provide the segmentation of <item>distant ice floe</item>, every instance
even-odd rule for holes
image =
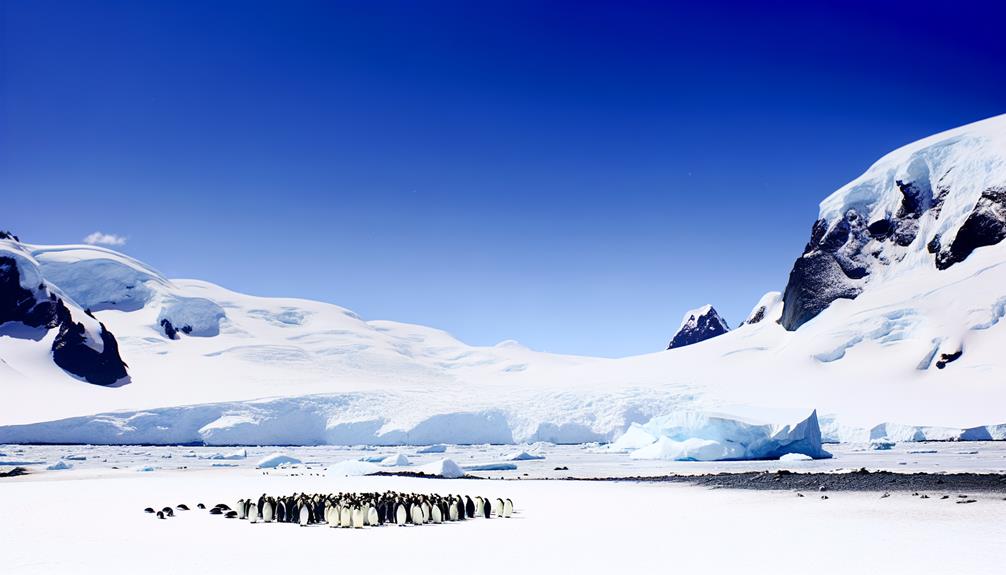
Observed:
[[[447,446],[443,444],[435,444],[418,449],[416,453],[420,454],[443,453],[447,451]]]
[[[48,466],[45,468],[50,471],[63,470],[68,470],[72,468],[72,465],[67,463],[61,460],[56,463]]]
[[[292,465],[302,463],[299,459],[286,454],[277,452],[269,455],[259,460],[256,466],[258,468],[275,468],[281,465]]]
[[[506,458],[509,461],[522,461],[543,460],[545,459],[545,455],[533,454],[526,451],[522,451],[511,455]]]

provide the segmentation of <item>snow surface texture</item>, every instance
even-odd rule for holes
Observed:
[[[1006,339],[1006,243],[980,247],[941,271],[933,261],[971,215],[986,191],[1001,181],[1005,168],[1006,115],[923,140],[885,157],[863,176],[821,203],[825,232],[852,207],[869,224],[890,211],[898,238],[916,237],[906,245],[872,236],[847,258],[870,273],[853,282],[859,296],[833,302],[792,332],[777,323],[786,308],[775,295],[766,295],[742,326],[698,345],[616,360],[540,353],[510,341],[494,346],[469,346],[437,329],[388,321],[367,321],[339,306],[303,300],[253,297],[196,280],[169,280],[150,267],[112,250],[90,246],[34,246],[0,238],[0,251],[17,260],[27,290],[45,284],[71,302],[74,318],[88,326],[88,342],[100,346],[99,327],[79,311],[88,306],[116,337],[131,378],[129,386],[106,388],[84,384],[53,364],[50,351],[54,332],[39,335],[9,322],[0,327],[0,441],[144,443],[202,442],[213,445],[358,443],[426,445],[436,443],[609,442],[656,418],[681,412],[729,414],[731,418],[785,423],[818,409],[823,441],[866,441],[885,435],[896,441],[935,437],[970,439],[1005,437],[1006,357],[1001,351]],[[927,176],[941,208],[897,215],[905,198],[917,196]],[[943,246],[931,254],[925,244],[938,233]],[[870,241],[882,255],[872,263]],[[163,319],[170,321],[175,337],[168,335]],[[630,452],[652,444],[624,446]],[[981,209],[996,214],[994,204]]]
[[[441,574],[448,568],[435,554],[444,549],[451,565],[477,565],[479,574],[550,573],[651,573],[665,570],[672,559],[675,573],[770,574],[804,571],[817,575],[869,573],[932,575],[1001,573],[1005,558],[1006,504],[980,495],[976,504],[966,505],[898,493],[881,500],[877,494],[831,493],[826,501],[814,493],[800,499],[789,492],[772,493],[626,482],[429,480],[400,477],[332,477],[267,475],[238,469],[180,472],[129,473],[121,470],[76,477],[77,469],[59,472],[59,481],[30,476],[6,479],[0,493],[0,507],[11,521],[0,521],[4,574],[19,575],[63,573],[145,574],[210,573],[310,573],[330,556],[338,562],[337,572]],[[516,513],[511,519],[479,519],[442,525],[338,529],[228,520],[196,508],[195,503],[230,503],[249,494],[386,490],[472,494],[512,499]],[[598,509],[639,511],[614,530],[599,526]],[[164,521],[142,511],[146,507],[175,506],[181,502],[192,508]],[[100,543],[114,533],[115,551]],[[674,520],[667,521],[667,513],[644,511],[669,509]],[[67,502],[73,502],[74,512],[66,513]],[[786,550],[778,550],[782,533]]]

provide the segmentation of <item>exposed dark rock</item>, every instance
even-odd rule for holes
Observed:
[[[955,264],[963,261],[977,248],[996,244],[1006,238],[1006,187],[985,190],[977,202],[972,212],[961,226],[951,244],[937,254],[935,263],[938,269],[943,270]]]
[[[86,345],[83,324],[74,322],[70,311],[63,302],[47,289],[44,283],[34,293],[20,285],[20,271],[16,261],[9,257],[0,257],[0,324],[12,321],[20,322],[30,327],[50,329],[60,328],[52,346],[53,361],[64,370],[89,382],[100,385],[111,385],[127,376],[126,367],[119,354],[117,342],[112,334],[101,324],[101,336],[104,350],[100,353]],[[85,314],[94,318],[88,309]]]
[[[20,273],[16,261],[9,257],[0,257],[0,324],[11,321],[16,321],[35,328],[41,327],[52,328],[57,325],[54,302],[43,286],[39,286],[39,293],[42,297],[41,302],[36,294],[20,285]]]
[[[20,242],[19,238],[15,235],[9,231],[5,230],[0,230],[0,240],[5,239],[11,239],[15,241]]]
[[[935,254],[939,252],[941,245],[940,235],[936,234],[927,244],[926,248],[929,254]]]
[[[784,307],[780,322],[787,330],[794,330],[820,313],[833,301],[840,298],[855,298],[862,291],[858,281],[868,274],[868,258],[873,257],[862,252],[862,248],[871,239],[869,229],[854,210],[850,210],[844,217],[830,228],[825,220],[818,220],[813,227],[810,241],[805,248],[804,253],[794,264],[783,297]]]
[[[103,324],[99,324],[103,348],[100,353],[87,345],[84,325],[73,321],[71,314],[62,301],[58,299],[57,308],[60,328],[52,347],[52,353],[55,363],[66,371],[94,384],[108,386],[116,383],[128,376],[127,367],[121,358],[116,340]]]
[[[885,218],[877,221],[868,226],[868,231],[873,238],[879,241],[883,241],[890,237],[894,231],[895,226],[890,219]]]
[[[667,349],[674,349],[697,343],[723,334],[729,331],[729,327],[712,306],[706,306],[691,313],[685,320],[670,342]]]
[[[751,316],[745,323],[750,324],[755,324],[761,322],[764,318],[767,310],[766,306],[760,306]]]
[[[193,330],[192,326],[188,325],[183,325],[176,328],[169,319],[165,318],[161,320],[160,324],[164,331],[166,336],[170,339],[179,339],[178,334],[180,332],[187,335],[191,334]]]
[[[939,369],[943,369],[950,363],[958,359],[962,356],[963,352],[961,349],[957,351],[952,353],[946,354],[948,353],[941,354],[940,359],[936,363],[936,367]]]
[[[160,324],[163,329],[165,334],[168,338],[173,340],[178,338],[177,331],[169,320],[165,318],[161,320]]]

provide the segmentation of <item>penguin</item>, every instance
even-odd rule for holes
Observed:
[[[491,517],[492,505],[488,499],[483,499],[483,506],[482,510],[485,518],[487,519]]]
[[[231,511],[230,507],[225,504],[219,503],[214,507],[219,508],[223,511]]]
[[[198,503],[197,506],[197,508],[202,510],[206,509],[206,506],[202,503]]]
[[[348,528],[352,527],[352,512],[350,508],[342,505],[340,512],[340,526],[343,528]]]
[[[476,516],[481,516],[483,512],[483,498],[477,495],[474,501],[475,505],[475,510]]]
[[[501,498],[497,498],[494,502],[493,509],[493,514],[498,517],[503,517],[503,509],[504,503]]]
[[[424,520],[422,508],[418,504],[413,503],[411,507],[411,511],[412,521],[414,525],[419,525],[423,524]]]
[[[369,525],[374,526],[380,525],[382,522],[379,515],[377,508],[371,505],[368,510],[367,515]]]
[[[215,507],[211,509],[210,508],[209,513],[213,515],[220,515],[224,512],[220,509]]]
[[[244,499],[239,499],[236,505],[236,509],[238,514],[238,519],[246,519],[247,515],[247,510]]]
[[[253,524],[258,522],[259,517],[259,513],[258,508],[254,503],[249,506],[247,517],[249,521]]]
[[[169,517],[173,517],[174,516],[174,512],[171,507],[164,507],[161,511],[163,512],[165,516]]]
[[[395,522],[400,526],[406,525],[407,521],[407,513],[405,505],[401,503],[397,505],[395,514],[396,520]]]
[[[154,508],[148,507],[144,509],[144,512],[150,514],[154,514],[155,512]]]
[[[226,511],[225,518],[231,519],[239,517],[237,512],[232,510],[227,512]]]
[[[262,518],[264,523],[271,523],[274,518],[274,502],[271,498],[266,499],[262,508]]]
[[[503,517],[510,518],[513,512],[513,504],[511,499],[507,498],[504,503],[503,510]]]
[[[288,510],[286,503],[281,497],[277,502],[275,514],[277,522],[281,523],[289,521]]]
[[[300,526],[307,526],[309,522],[310,518],[310,514],[306,502],[301,504],[299,511],[299,522]]]
[[[448,515],[449,521],[458,521],[458,507],[455,502],[452,501],[448,507]]]
[[[353,507],[352,514],[352,527],[358,529],[364,527],[364,519],[365,515],[362,508],[358,505]]]
[[[476,509],[474,501],[469,496],[465,496],[465,514],[467,518],[474,518]]]
[[[190,510],[190,509],[187,505],[183,504],[180,504],[175,507],[179,510],[186,511]]]
[[[156,517],[159,519],[165,519],[165,516],[163,512],[159,511],[156,513]]]
[[[335,528],[339,527],[340,523],[339,512],[339,507],[333,504],[328,510],[326,520],[330,528]]]
[[[434,524],[438,524],[442,523],[442,518],[443,516],[440,507],[435,505],[431,510],[431,522]]]
[[[455,501],[455,506],[457,509],[458,516],[458,520],[462,521],[466,519],[466,508],[464,500],[459,495],[456,502]]]

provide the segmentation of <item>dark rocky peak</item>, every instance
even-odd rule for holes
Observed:
[[[708,304],[700,308],[687,312],[681,325],[669,344],[667,349],[674,349],[697,343],[723,334],[730,330],[728,325],[713,307]]]

